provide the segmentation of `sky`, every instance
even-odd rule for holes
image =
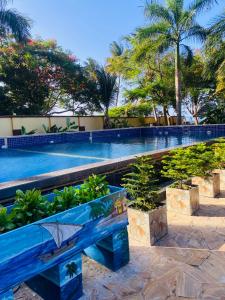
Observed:
[[[37,0],[14,0],[12,6],[28,17],[33,20],[32,31],[33,37],[41,37],[44,39],[56,39],[59,45],[68,50],[72,51],[75,56],[82,62],[91,57],[104,64],[105,60],[109,55],[109,46],[112,41],[119,41],[125,36],[133,32],[135,28],[144,25],[148,21],[144,18],[143,11],[145,0]],[[212,10],[206,12],[198,19],[201,25],[207,25],[213,17],[222,12],[225,6],[225,0],[218,0],[219,4],[214,6]],[[199,47],[199,45],[192,44],[193,47]],[[186,3],[191,2],[187,0]]]

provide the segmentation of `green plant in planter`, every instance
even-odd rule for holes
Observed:
[[[225,167],[225,138],[218,138],[215,143],[212,144],[211,147],[214,153],[215,157],[216,160],[218,165],[217,167],[220,169],[224,169]]]
[[[61,191],[57,190],[53,190],[56,195],[54,199],[49,205],[49,209],[51,214],[56,214],[56,213],[64,211],[73,207],[77,205],[79,205],[79,200],[76,194],[76,190],[74,187],[70,186],[71,187],[66,187]]]
[[[75,124],[77,123],[75,121],[71,122],[69,117],[67,117],[66,120],[66,127],[62,130],[65,131],[72,131],[78,129],[79,126]]]
[[[179,148],[177,149],[171,150],[169,155],[164,156],[162,162],[163,168],[162,166],[161,174],[165,177],[171,179],[175,181],[172,185],[171,187],[182,189],[189,189],[187,182],[189,180],[193,173],[193,165],[194,161],[191,161],[189,156],[187,154],[187,149],[185,148]]]
[[[206,145],[205,143],[201,143],[190,147],[186,149],[186,156],[189,161],[191,165],[191,175],[193,176],[197,176],[205,178],[212,176],[212,171],[216,169],[218,165],[218,163],[214,153],[211,147]]]
[[[126,188],[128,193],[130,197],[129,206],[145,211],[148,211],[154,209],[160,205],[160,203],[157,191],[158,190],[157,185],[158,180],[156,179],[156,175],[153,163],[151,158],[146,156],[137,157],[136,161],[130,165],[132,171],[124,176],[122,180],[125,183],[121,185]]]
[[[12,210],[12,215],[14,224],[18,227],[35,222],[49,215],[49,202],[41,195],[41,191],[39,190],[34,189],[32,190],[28,190],[25,192],[18,190],[16,192],[16,199],[14,207]]]
[[[85,203],[90,201],[101,197],[106,195],[110,193],[110,191],[108,187],[108,182],[106,181],[106,177],[104,176],[94,175],[89,176],[88,179],[84,181],[84,182],[79,189],[76,190],[76,194],[78,198],[80,203]]]
[[[61,127],[56,127],[58,126],[54,124],[53,126],[49,127],[47,127],[44,123],[42,126],[44,130],[45,133],[61,133],[63,132],[63,128]]]
[[[32,131],[27,131],[25,127],[23,125],[21,128],[21,134],[24,135],[31,135],[36,133],[37,131],[37,129],[31,130]]]
[[[13,221],[11,215],[7,213],[7,208],[6,208],[2,206],[0,206],[0,233],[3,233],[11,230],[15,228],[15,224],[14,226]]]

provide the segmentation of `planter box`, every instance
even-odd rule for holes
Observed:
[[[225,191],[225,170],[223,169],[218,169],[214,171],[216,172],[214,173],[218,173],[220,177],[220,191]]]
[[[198,187],[192,187],[191,189],[187,190],[178,189],[178,188],[167,187],[166,192],[166,196],[167,210],[173,212],[186,215],[192,215],[193,213],[199,209],[199,191]]]
[[[192,184],[200,186],[199,187],[199,194],[200,196],[213,197],[217,196],[220,192],[220,174],[213,173],[212,176],[205,178],[200,177],[196,177],[192,178]]]
[[[77,299],[82,295],[82,271],[81,252],[88,250],[94,245],[98,245],[95,250],[91,252],[91,257],[95,258],[100,257],[105,257],[100,262],[114,270],[115,270],[126,264],[129,260],[129,253],[127,231],[126,227],[128,223],[126,208],[125,189],[110,186],[110,194],[103,197],[54,215],[34,223],[0,235],[0,299],[13,299],[12,289],[18,285],[25,281],[44,299],[54,300]],[[53,198],[54,194],[47,195],[50,202]]]
[[[153,245],[164,236],[166,235],[168,231],[166,206],[162,206],[149,212],[145,212],[131,208],[128,208],[128,217],[129,223],[128,230],[130,239],[138,242],[140,246],[151,246]]]

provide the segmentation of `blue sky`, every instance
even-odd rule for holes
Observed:
[[[13,7],[33,20],[32,34],[35,36],[40,36],[45,39],[50,38],[56,39],[61,46],[65,49],[69,49],[82,61],[89,57],[91,57],[104,64],[105,59],[109,54],[109,44],[115,40],[117,41],[124,36],[132,32],[137,27],[145,24],[146,21],[143,15],[143,8],[144,0],[37,0],[14,0]],[[208,24],[210,19],[214,16],[222,12],[225,6],[224,0],[218,0],[219,4],[213,7],[213,10],[204,13],[198,21],[203,25]]]

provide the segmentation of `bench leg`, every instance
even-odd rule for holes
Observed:
[[[76,300],[80,298],[83,294],[82,283],[82,264],[81,253],[75,256],[46,271],[26,282],[28,286],[38,294],[45,300]]]
[[[116,271],[125,265],[129,262],[129,248],[127,228],[126,227],[121,230],[112,234],[112,235],[98,242],[94,245],[89,247],[84,250],[84,254],[88,256],[101,264],[114,271]]]
[[[0,293],[0,300],[13,300],[14,299],[13,290],[9,290],[9,291],[2,293]]]

